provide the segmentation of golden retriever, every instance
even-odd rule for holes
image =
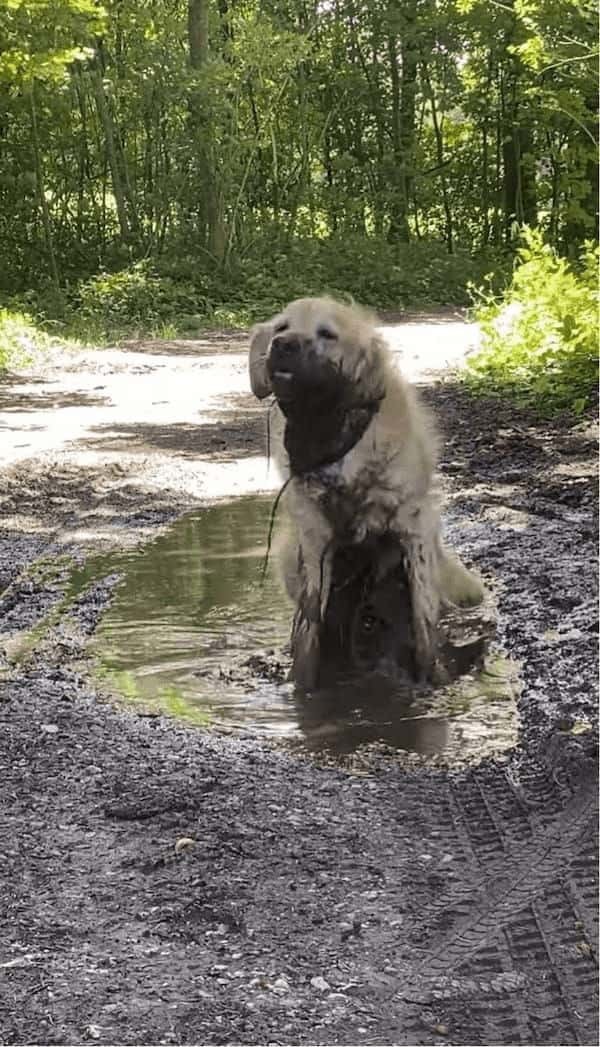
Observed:
[[[275,395],[271,427],[273,453],[282,476],[287,482],[284,498],[293,529],[282,552],[284,581],[297,610],[292,642],[293,678],[308,691],[317,684],[321,630],[326,617],[336,551],[380,540],[376,577],[382,578],[401,560],[407,577],[415,662],[420,677],[431,677],[435,673],[437,626],[442,605],[472,606],[481,602],[484,592],[481,583],[441,542],[439,505],[433,486],[439,444],[432,422],[415,393],[395,367],[371,312],[327,298],[305,298],[292,302],[276,316],[252,330],[249,358],[250,384],[257,398]]]

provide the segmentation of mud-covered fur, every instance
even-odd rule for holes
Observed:
[[[312,687],[313,666],[318,662],[319,627],[324,618],[330,592],[332,564],[336,549],[383,535],[394,536],[405,560],[410,588],[416,661],[422,676],[431,675],[435,664],[437,621],[444,602],[466,607],[482,601],[483,586],[441,542],[439,505],[433,485],[439,443],[429,415],[391,360],[388,350],[376,330],[374,315],[327,298],[295,300],[268,323],[257,326],[252,333],[249,360],[251,388],[259,399],[273,393],[277,400],[271,411],[271,446],[282,477],[290,479],[284,497],[292,527],[280,555],[288,594],[302,611],[294,642],[294,676],[303,686]],[[382,563],[377,567],[382,578],[390,566]]]

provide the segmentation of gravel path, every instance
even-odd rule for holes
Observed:
[[[439,315],[385,328],[408,373],[420,381],[446,435],[441,472],[448,500],[448,536],[492,585],[499,605],[498,641],[521,664],[520,743],[506,756],[454,773],[422,765],[408,772],[389,751],[373,749],[360,764],[325,765],[260,742],[249,734],[206,732],[114,705],[91,678],[86,644],[111,597],[114,577],[95,582],[76,602],[65,602],[70,561],[146,540],[189,507],[276,486],[265,465],[263,411],[247,394],[243,338],[232,335],[55,357],[34,372],[1,381],[0,557],[0,1044],[592,1044],[597,1042],[596,681],[596,441],[591,422],[542,424],[509,406],[472,400],[439,369],[462,358],[477,336],[460,318]]]

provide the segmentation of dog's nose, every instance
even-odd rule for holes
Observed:
[[[275,353],[279,357],[289,356],[299,353],[302,347],[302,343],[300,337],[294,333],[276,335],[272,341],[271,346],[271,354]]]

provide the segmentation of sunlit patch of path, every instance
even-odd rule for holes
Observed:
[[[196,427],[205,434],[227,417],[251,423],[263,409],[249,394],[244,336],[219,334],[194,341],[143,344],[116,349],[53,354],[42,366],[0,382],[0,467],[49,456],[83,469],[126,461],[128,471],[150,486],[163,484],[165,463],[177,460],[175,481],[180,488],[186,488],[193,467],[193,495],[199,494],[201,488],[215,498],[274,489],[278,481],[272,469],[268,472],[265,456],[248,453],[211,454],[205,443],[194,456],[193,434]],[[400,365],[411,380],[417,381],[460,365],[477,342],[477,328],[456,314],[439,314],[381,327]],[[163,437],[171,431],[175,436],[187,426],[188,437],[185,457]],[[147,433],[161,433],[162,441],[146,443]]]

